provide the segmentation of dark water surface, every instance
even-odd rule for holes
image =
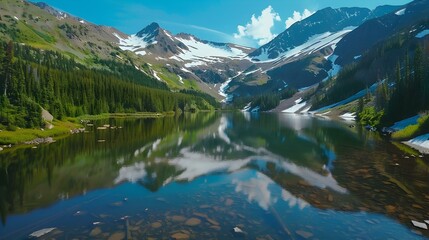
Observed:
[[[27,239],[32,232],[47,228],[56,228],[40,239],[298,239],[424,239],[429,235],[429,231],[412,226],[411,220],[422,222],[429,219],[429,159],[401,144],[393,144],[372,133],[356,128],[349,128],[347,123],[331,121],[304,116],[267,114],[256,115],[205,113],[196,115],[156,119],[114,119],[96,122],[94,127],[87,127],[88,132],[68,137],[48,145],[4,151],[0,155],[0,206],[2,221],[0,228],[0,239]],[[111,124],[107,130],[97,130],[97,126]],[[244,233],[234,233],[234,227],[240,229]]]

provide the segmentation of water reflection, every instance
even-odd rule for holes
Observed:
[[[426,220],[429,207],[428,167],[424,158],[405,159],[410,150],[401,149],[359,129],[351,129],[345,124],[307,116],[266,114],[258,115],[209,113],[194,115],[183,115],[177,118],[118,120],[101,121],[88,128],[89,133],[69,137],[52,144],[33,149],[27,148],[1,153],[0,172],[0,206],[3,224],[0,236],[16,232],[17,226],[7,223],[9,217],[13,223],[19,219],[22,224],[34,218],[32,210],[50,206],[57,207],[60,200],[66,204],[80,196],[84,200],[95,194],[99,202],[106,201],[106,207],[100,207],[98,215],[124,215],[139,212],[132,205],[117,213],[111,209],[111,194],[130,184],[142,189],[132,194],[123,189],[125,195],[136,195],[154,208],[161,208],[160,201],[147,199],[152,196],[169,203],[162,212],[185,215],[185,219],[199,212],[206,215],[213,211],[218,212],[218,219],[226,218],[224,224],[234,225],[231,221],[243,214],[255,218],[262,217],[265,223],[246,223],[254,226],[254,234],[268,235],[275,238],[325,237],[329,235],[329,222],[336,218],[348,220],[340,224],[344,228],[339,236],[348,236],[353,233],[355,237],[374,238],[370,233],[358,229],[372,228],[358,221],[370,217],[357,213],[366,212],[384,214],[379,216],[370,216],[379,224],[383,223],[394,229],[391,235],[376,235],[417,237],[410,229],[429,235],[426,231],[411,227],[411,220]],[[305,228],[297,223],[289,223],[287,218],[299,214],[313,217],[313,224],[319,223],[323,227]],[[212,230],[222,227],[207,221],[211,230],[193,229],[191,233],[197,234],[207,231],[213,236],[226,238],[233,237],[228,230],[221,235]],[[159,237],[165,235],[147,224],[134,233],[137,238],[145,231]],[[142,214],[133,217],[161,220],[162,216],[142,210]],[[195,209],[189,205],[190,200],[204,203],[210,207]],[[64,223],[63,230],[81,224],[77,221]],[[169,232],[182,225],[167,223],[165,227]],[[113,129],[97,130],[96,126],[110,124]],[[87,235],[90,229],[84,228],[75,236]],[[281,234],[270,225],[270,221],[276,221]],[[97,189],[107,189],[102,194],[90,193]],[[182,201],[179,196],[182,192],[188,194]],[[89,211],[95,211],[94,205],[88,204]],[[395,225],[397,220],[408,226]],[[220,207],[218,196],[224,196]],[[164,219],[177,219],[169,215]],[[181,209],[189,209],[184,212],[176,212]],[[361,224],[355,230],[353,224]],[[354,214],[339,214],[344,211]],[[174,196],[164,194],[173,192]],[[326,213],[327,208],[333,212]]]

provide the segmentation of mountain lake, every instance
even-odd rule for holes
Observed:
[[[225,113],[213,112],[152,119],[110,119],[95,121],[86,127],[86,133],[76,134],[36,148],[22,146],[0,152],[0,208],[2,219],[0,239],[124,239],[379,239],[425,239],[429,237],[429,231],[418,226],[429,222],[429,158],[400,143],[392,143],[377,133],[369,132],[362,128],[350,126],[350,122],[336,121],[304,115],[276,114]]]

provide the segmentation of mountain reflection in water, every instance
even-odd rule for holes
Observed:
[[[411,155],[413,150],[381,140],[378,136],[357,128],[349,128],[347,124],[306,116],[278,114],[238,114],[205,113],[158,119],[113,119],[96,122],[94,127],[88,127],[89,133],[75,135],[35,149],[23,148],[1,153],[0,178],[0,200],[3,225],[0,229],[0,238],[26,238],[31,232],[53,226],[57,230],[47,234],[45,238],[107,238],[116,233],[128,234],[137,239],[144,237],[168,238],[173,234],[179,232],[195,239],[210,238],[232,239],[238,237],[230,231],[235,225],[243,228],[249,238],[269,239],[330,238],[340,239],[358,237],[366,239],[393,238],[424,238],[428,233],[411,225],[411,220],[428,220],[429,200],[427,157],[403,158]],[[123,127],[98,131],[95,126],[105,124]],[[94,222],[102,223],[94,233]]]

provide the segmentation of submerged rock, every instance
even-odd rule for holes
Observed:
[[[121,240],[125,239],[125,233],[121,232],[117,232],[115,233],[108,238],[108,240]]]
[[[151,227],[154,228],[160,228],[162,225],[162,223],[158,221],[159,222],[155,222],[151,224]]]
[[[209,223],[213,225],[218,226],[220,225],[219,222],[216,221],[212,219],[208,218],[205,219],[209,222]]]
[[[197,218],[192,218],[188,219],[185,223],[186,225],[191,226],[196,226],[200,224],[201,222],[201,220]]]
[[[173,239],[176,240],[186,240],[190,238],[191,237],[187,234],[182,232],[178,232],[171,235],[172,240]]]
[[[232,199],[228,198],[225,202],[226,207],[227,206],[231,206],[234,202]]]
[[[176,216],[172,216],[171,219],[173,222],[183,222],[187,219],[183,216],[175,215]]]
[[[101,229],[98,227],[95,228],[91,231],[89,235],[92,237],[96,236],[102,233]]]
[[[42,229],[34,232],[29,235],[30,237],[34,238],[38,238],[43,236],[51,232],[57,228],[44,228],[46,229]]]
[[[297,229],[296,234],[306,239],[310,238],[314,235],[312,233],[302,230],[298,230]]]

